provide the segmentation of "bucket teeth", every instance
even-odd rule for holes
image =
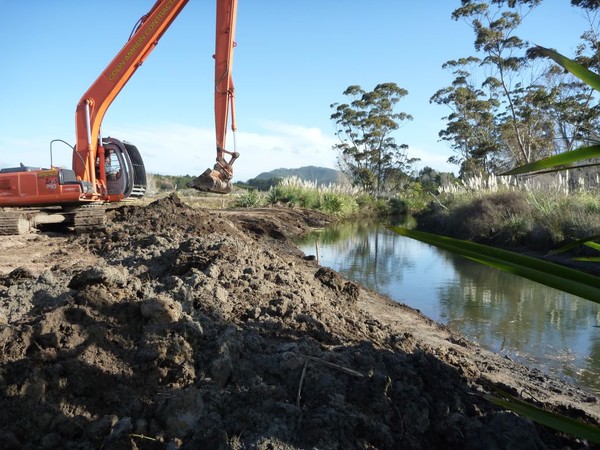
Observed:
[[[192,181],[188,186],[198,190],[203,191],[226,194],[231,192],[232,186],[230,181],[221,179],[223,176],[220,171],[208,169],[206,171]]]

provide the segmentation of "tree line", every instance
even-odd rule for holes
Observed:
[[[463,56],[446,62],[441,66],[455,77],[451,85],[440,89],[432,95],[430,102],[446,106],[450,112],[444,118],[447,126],[439,132],[440,139],[447,141],[454,152],[448,161],[458,166],[460,176],[496,174],[517,166],[583,146],[598,139],[600,124],[600,108],[596,94],[589,86],[579,81],[548,60],[518,36],[519,28],[527,16],[534,13],[543,0],[492,0],[488,2],[461,0],[461,6],[453,11],[451,19],[465,22],[473,30],[475,55]],[[343,93],[351,101],[331,104],[339,143],[335,144],[340,169],[354,184],[374,193],[400,189],[414,173],[413,166],[418,159],[407,156],[408,145],[396,143],[394,133],[413,117],[409,113],[396,111],[397,104],[409,93],[394,82],[378,84],[370,93],[358,86],[349,86]],[[593,71],[600,72],[600,41],[598,33],[598,0],[572,0],[570,4],[580,8],[588,23],[588,29],[583,32],[573,59]]]

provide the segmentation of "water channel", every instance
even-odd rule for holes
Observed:
[[[421,242],[395,234],[381,225],[364,223],[348,223],[313,233],[296,244],[305,254],[318,256],[320,264],[331,268],[360,284],[419,310],[431,319],[444,324],[484,347],[527,365],[562,378],[600,394],[600,305],[499,270],[487,267]]]

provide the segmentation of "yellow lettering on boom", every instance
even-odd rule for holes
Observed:
[[[114,69],[112,69],[108,76],[109,81],[114,81],[130,59],[134,57],[147,38],[158,25],[173,6],[176,0],[171,0],[161,9],[157,16],[152,21],[144,32],[129,48],[123,59],[117,65]]]
[[[114,79],[120,72],[125,65],[125,61],[123,60],[121,61],[120,61],[116,68],[112,70],[108,77],[109,81],[113,81]]]

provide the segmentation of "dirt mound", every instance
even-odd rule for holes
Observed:
[[[326,222],[326,217],[300,210],[212,211],[191,209],[172,196],[143,207],[126,206],[112,211],[107,231],[62,238],[57,244],[76,261],[37,271],[22,265],[0,277],[0,311],[4,318],[0,330],[0,448],[7,449],[61,448],[154,449],[293,449],[548,448],[583,447],[583,443],[571,440],[489,404],[480,394],[497,384],[516,393],[524,387],[550,409],[568,411],[590,422],[597,421],[597,399],[564,384],[519,367],[487,353],[405,307],[395,305],[305,258],[287,238]]]

